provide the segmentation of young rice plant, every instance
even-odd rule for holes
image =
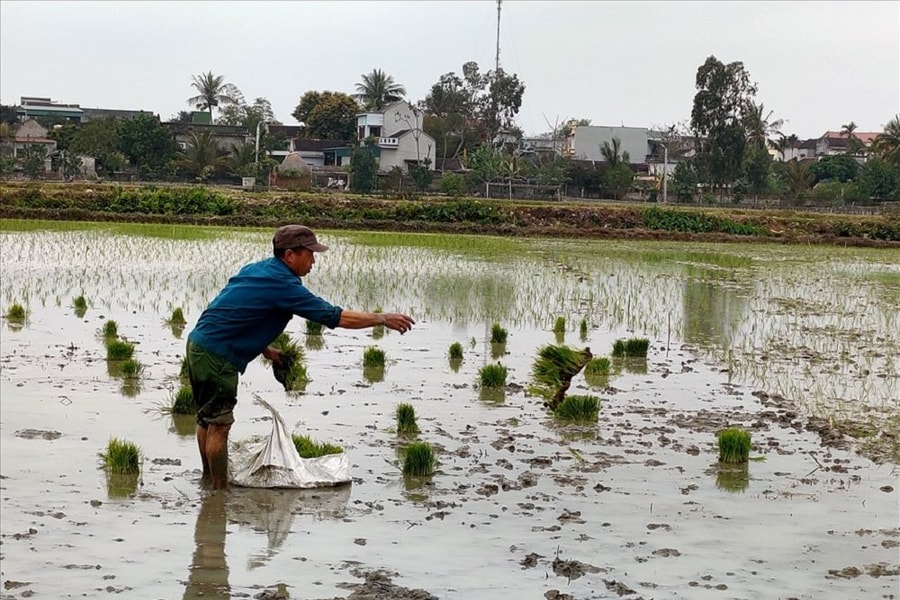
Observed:
[[[419,433],[419,429],[417,425],[414,407],[410,404],[406,403],[399,403],[396,408],[395,413],[397,425],[397,433],[404,435],[413,435]]]
[[[107,340],[106,346],[107,352],[107,360],[114,361],[122,361],[130,359],[133,355],[135,348],[134,344],[118,339]]]
[[[108,443],[106,452],[101,452],[99,455],[104,467],[108,473],[121,474],[135,474],[140,472],[141,455],[141,451],[134,443],[116,438],[112,438]]]
[[[736,464],[748,462],[751,445],[751,434],[748,432],[739,428],[727,428],[717,433],[719,453],[719,461],[723,463],[731,463]]]
[[[484,365],[479,371],[480,380],[482,387],[495,388],[505,386],[508,371],[507,367],[499,363]]]
[[[334,454],[339,454],[343,451],[342,447],[325,442],[316,442],[309,437],[296,434],[292,434],[292,439],[295,447],[298,453],[301,458],[316,458],[327,455]]]
[[[494,323],[491,328],[491,333],[490,342],[493,344],[503,344],[507,343],[508,331],[504,328],[498,323]]]
[[[382,368],[385,366],[385,352],[380,348],[373,346],[371,346],[364,349],[363,362],[364,367],[371,368],[375,367]]]
[[[599,411],[599,398],[587,395],[567,395],[559,405],[555,408],[554,413],[557,418],[564,421],[578,423],[590,423],[598,421]]]
[[[433,474],[436,462],[433,449],[427,442],[414,442],[407,447],[404,453],[403,468],[403,474],[409,476],[428,476]]]

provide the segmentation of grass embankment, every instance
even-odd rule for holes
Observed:
[[[731,208],[646,204],[619,205],[594,201],[569,202],[488,200],[470,198],[454,199],[427,197],[417,200],[396,200],[347,194],[267,192],[251,193],[233,189],[196,186],[140,186],[5,182],[0,187],[0,217],[9,218],[166,223],[241,226],[275,226],[288,222],[301,222],[317,228],[474,233],[529,236],[724,241],[754,241],[900,247],[900,216],[827,214],[788,210]]]

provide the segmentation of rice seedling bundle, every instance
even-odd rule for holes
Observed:
[[[6,318],[11,321],[18,322],[24,321],[26,317],[26,312],[25,308],[21,305],[17,303],[13,303],[8,309],[6,314]]]
[[[561,420],[571,422],[584,423],[597,422],[599,414],[599,398],[587,395],[567,395],[554,410],[555,416]]]
[[[118,325],[116,321],[112,320],[105,321],[101,331],[102,337],[106,339],[109,339],[118,337]]]
[[[173,414],[186,415],[196,414],[196,408],[193,399],[192,387],[188,386],[182,386],[175,394],[171,406],[171,411]]]
[[[504,328],[498,323],[494,323],[491,328],[491,336],[490,340],[492,344],[506,344],[508,336],[508,331]]]
[[[342,447],[325,442],[318,442],[307,436],[292,434],[292,440],[298,453],[301,458],[316,458],[331,454],[338,454],[344,451]]]
[[[558,334],[565,333],[566,329],[566,320],[564,316],[560,316],[556,318],[556,320],[553,329],[554,332]]]
[[[649,346],[649,340],[645,338],[631,338],[626,340],[620,339],[616,340],[613,346],[612,356],[617,357],[646,357]]]
[[[607,357],[595,357],[590,360],[585,367],[585,375],[588,376],[609,375],[611,367],[611,360]]]
[[[409,445],[404,452],[403,469],[403,474],[409,476],[428,476],[433,474],[436,462],[433,449],[427,442],[416,442]]]
[[[302,391],[310,380],[305,366],[303,362],[305,355],[303,348],[284,331],[269,345],[281,352],[281,365],[273,363],[273,373],[275,377],[287,391]]]
[[[306,333],[309,335],[321,335],[323,330],[323,324],[310,320],[306,320]]]
[[[169,325],[175,326],[182,327],[186,325],[186,320],[184,316],[183,311],[181,307],[176,307],[173,311],[170,318],[168,321]]]
[[[505,385],[508,372],[508,368],[503,365],[498,363],[493,363],[481,367],[479,374],[482,387],[501,387]]]
[[[463,360],[463,347],[459,342],[455,342],[450,345],[449,350],[449,358],[452,360]]]
[[[364,367],[372,368],[373,367],[385,367],[385,352],[380,348],[373,346],[371,346],[364,349],[363,362]]]
[[[130,359],[133,355],[135,349],[134,345],[123,340],[115,339],[107,340],[106,346],[107,352],[107,360],[114,361],[122,361]]]
[[[743,463],[748,462],[751,445],[751,434],[748,432],[739,428],[728,428],[717,433],[719,453],[719,461],[723,463]]]
[[[415,434],[419,432],[416,420],[416,416],[414,408],[411,404],[405,403],[399,403],[396,408],[395,413],[397,425],[397,432],[404,435]]]
[[[107,472],[119,474],[130,474],[139,473],[140,469],[141,455],[141,451],[134,443],[116,438],[113,438],[109,440],[106,452],[98,453]]]
[[[123,361],[120,367],[122,375],[127,378],[135,378],[140,376],[144,369],[144,365],[132,357],[128,359]]]

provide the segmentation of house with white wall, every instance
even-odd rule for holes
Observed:
[[[382,111],[358,113],[357,118],[357,140],[361,144],[370,137],[375,140],[380,171],[388,171],[397,166],[406,171],[419,164],[427,164],[430,169],[435,169],[435,155],[436,147],[435,140],[423,130],[424,113],[406,101],[399,101],[388,105]]]

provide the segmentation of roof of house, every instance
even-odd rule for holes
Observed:
[[[348,140],[318,139],[302,138],[294,138],[294,149],[297,151],[316,151],[320,152],[331,148],[349,146],[352,142]]]
[[[878,132],[859,132],[855,131],[852,136],[867,145],[873,142],[876,137],[881,134]],[[821,137],[820,139],[827,138],[831,144],[836,141],[842,141],[846,142],[848,135],[839,131],[826,131]]]
[[[193,131],[200,132],[205,131],[209,131],[216,135],[231,136],[246,136],[250,135],[248,129],[242,126],[216,125],[189,123],[165,122],[164,125],[176,134],[184,134]]]

